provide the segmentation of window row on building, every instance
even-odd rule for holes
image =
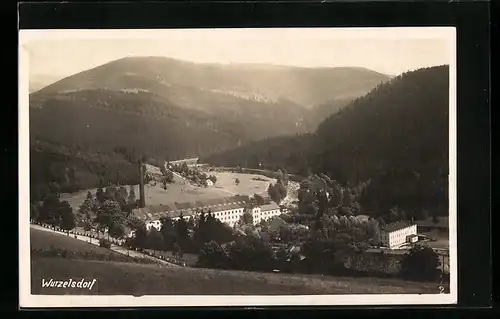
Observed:
[[[397,248],[403,246],[407,244],[413,243],[418,240],[417,225],[415,224],[403,222],[397,222],[386,225],[381,228],[380,235],[380,240],[381,246],[392,248]]]
[[[228,205],[229,207],[220,206],[210,210],[214,217],[222,222],[227,224],[232,227],[239,222],[242,217],[246,212],[252,214],[253,223],[257,224],[264,220],[267,220],[273,217],[278,216],[282,213],[281,209],[274,203],[245,209],[244,204]],[[161,222],[159,219],[149,220],[145,223],[148,230],[153,227],[160,231],[161,227]],[[178,220],[181,215],[172,216],[169,212],[165,212],[165,216],[169,216],[174,220]],[[195,216],[186,214],[184,217],[189,220]]]

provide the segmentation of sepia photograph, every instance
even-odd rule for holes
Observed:
[[[230,306],[453,304],[457,302],[456,200],[456,35],[453,27],[390,28],[304,28],[109,30],[19,30],[19,186],[19,214],[20,302],[23,307]]]

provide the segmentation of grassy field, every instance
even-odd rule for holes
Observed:
[[[368,294],[391,293],[397,294],[422,293],[438,293],[437,283],[418,283],[387,279],[361,278],[341,278],[279,274],[259,273],[205,269],[181,268],[169,268],[159,265],[145,265],[126,263],[105,262],[81,260],[72,260],[61,258],[34,258],[32,262],[32,294],[38,294],[43,293],[40,282],[44,278],[64,279],[73,278],[94,278],[98,280],[98,294],[103,295],[121,294],[128,295],[164,295],[175,294],[186,295],[195,294],[214,295],[221,294],[266,295],[285,294],[289,295],[298,294]],[[64,290],[55,290],[54,293],[64,294]]]
[[[234,194],[247,195],[251,195],[260,193],[266,191],[267,187],[269,183],[276,183],[276,179],[269,178],[261,175],[247,174],[236,173],[226,172],[210,172],[208,173],[217,176],[217,182],[214,188],[220,188],[225,190]],[[238,185],[235,184],[235,179],[240,179],[240,184]]]
[[[163,189],[161,184],[158,182],[155,186],[151,185],[145,185],[146,205],[157,205],[162,204],[191,202],[191,201],[226,197],[236,195],[252,195],[256,193],[264,192],[270,182],[274,183],[277,181],[260,175],[243,174],[224,172],[222,173],[211,173],[217,177],[217,182],[215,186],[206,188],[204,187],[199,187],[185,183],[182,179],[175,177],[175,182],[167,186],[167,190]],[[61,201],[66,200],[76,210],[84,201],[89,190],[94,195],[97,189],[90,189],[70,194],[66,193],[60,195]],[[133,187],[137,198],[139,195],[139,188],[137,184]],[[236,178],[240,179],[240,183],[237,187],[234,182]],[[265,181],[254,180],[254,178],[260,178]],[[127,192],[131,186],[126,186]]]
[[[54,232],[43,231],[30,228],[30,245],[32,249],[45,249],[51,247],[51,246],[58,249],[66,249],[71,251],[80,252],[87,252],[91,253],[95,255],[111,255],[122,256],[122,254],[98,246],[84,241],[75,239],[71,235],[69,236],[62,234]]]

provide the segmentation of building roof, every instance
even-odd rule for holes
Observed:
[[[414,223],[399,221],[400,222],[396,222],[390,223],[380,228],[383,230],[387,232],[391,232],[395,231],[415,225],[415,223]]]
[[[245,207],[247,203],[245,202],[236,202],[238,203],[227,204],[213,207],[205,208],[208,212],[209,209],[212,213],[217,212],[230,210],[243,208]]]
[[[275,210],[279,210],[280,208],[276,203],[272,202],[271,203],[260,206],[260,210],[264,212],[265,211]]]

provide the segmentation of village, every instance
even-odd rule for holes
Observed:
[[[106,247],[126,247],[118,250],[129,255],[131,251],[145,258],[154,258],[177,265],[214,267],[214,262],[201,263],[200,253],[207,244],[214,245],[213,249],[226,251],[241,238],[257,238],[267,243],[275,256],[282,254],[287,265],[279,267],[267,260],[270,264],[266,269],[273,272],[286,271],[297,260],[302,262],[307,258],[310,241],[315,226],[309,221],[298,221],[300,208],[299,193],[302,188],[301,184],[290,180],[290,176],[281,172],[261,172],[267,176],[248,173],[240,168],[218,168],[197,163],[197,158],[165,163],[162,168],[148,164],[139,165],[140,182],[137,188],[130,186],[130,195],[138,190],[139,196],[125,220],[144,225],[144,231],[127,222],[122,222],[123,229],[117,232],[113,227],[101,227],[92,222],[87,226],[84,221],[77,222],[71,232],[76,238],[91,242]],[[449,273],[448,248],[447,235],[448,230],[447,219],[410,221],[397,221],[381,225],[371,217],[362,214],[354,216],[333,216],[338,225],[332,227],[348,239],[336,242],[337,247],[342,244],[351,249],[352,253],[340,253],[343,264],[358,271],[373,271],[379,264],[378,260],[382,254],[392,261],[393,267],[388,272],[394,273],[399,271],[401,259],[415,246],[431,247],[439,258],[439,269],[442,274]],[[207,222],[210,218],[219,222],[200,242],[200,220]],[[87,192],[85,200],[74,198],[72,204],[79,212],[93,196],[92,192]],[[361,249],[369,259],[369,266],[363,265],[354,252]],[[185,229],[185,235],[178,232],[181,222]],[[95,190],[95,198],[102,191]],[[365,235],[354,235],[361,230]]]

